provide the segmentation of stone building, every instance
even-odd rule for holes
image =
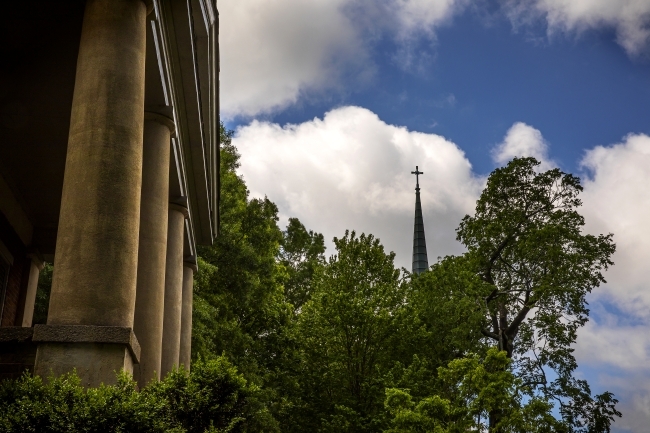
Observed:
[[[59,374],[75,369],[86,386],[115,382],[115,370],[131,371],[141,385],[182,364],[189,369],[191,340],[192,286],[197,244],[211,245],[218,229],[218,141],[219,137],[218,20],[216,0],[30,0],[4,3],[0,23],[2,59],[0,80],[0,376],[13,377],[28,369],[40,375]],[[31,325],[38,277],[44,261],[55,263],[47,324]]]

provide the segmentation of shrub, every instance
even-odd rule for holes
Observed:
[[[138,391],[135,383],[127,373],[119,373],[116,385],[84,389],[75,372],[55,378],[51,377],[46,380],[27,374],[18,379],[0,383],[0,433],[25,432],[94,432],[155,433],[160,432],[183,433],[236,433],[246,416],[247,399],[253,390],[224,357],[208,361],[198,361],[193,365],[191,373],[181,370],[174,371],[161,381]]]

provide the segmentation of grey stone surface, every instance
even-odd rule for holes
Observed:
[[[181,327],[181,333],[179,357],[179,364],[184,366],[188,371],[190,370],[191,356],[192,317],[193,295],[193,278],[196,265],[192,263],[185,262],[183,268],[182,306]]]
[[[42,343],[99,343],[125,345],[133,358],[135,364],[139,361],[141,349],[139,343],[132,329],[127,327],[82,325],[35,325],[32,340],[33,342]]]
[[[42,377],[56,376],[75,371],[80,378],[83,386],[90,387],[96,387],[102,384],[112,385],[117,382],[116,373],[121,371],[132,372],[133,368],[131,355],[125,345],[121,344],[83,343],[46,343],[40,342],[37,349],[34,373]]]
[[[159,379],[161,368],[165,282],[164,272],[166,261],[168,223],[170,147],[170,134],[173,129],[173,124],[170,119],[158,114],[145,113],[143,176],[141,199],[141,216],[137,284],[134,329],[142,346],[142,355],[139,363],[134,371],[134,377],[141,388],[153,379]]]
[[[143,0],[87,0],[85,9],[78,54],[56,248],[53,279],[47,325],[90,325],[127,328],[133,328],[138,256],[143,140],[147,9]],[[47,374],[50,370],[59,375],[75,367],[84,384],[113,383],[113,370],[123,368],[132,374],[133,360],[127,345],[138,356],[132,343],[90,344],[78,342],[85,339],[131,341],[130,331],[103,328],[35,328],[35,336],[41,338],[36,358],[35,374]],[[59,339],[71,343],[45,342]]]
[[[173,368],[178,366],[180,353],[182,304],[183,270],[184,226],[187,210],[177,205],[170,204],[165,279],[164,317],[161,368],[161,378],[170,372]]]
[[[142,0],[87,0],[78,57],[59,222],[48,324],[88,324],[133,327],[139,235],[143,144],[146,25],[146,7]]]

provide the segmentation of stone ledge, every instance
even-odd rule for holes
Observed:
[[[9,327],[0,327],[0,342],[5,343],[11,342],[14,343],[28,342],[32,340],[34,328],[28,327],[13,326]]]
[[[141,349],[137,339],[132,329],[128,327],[108,326],[78,325],[35,325],[33,333],[32,341],[36,343],[96,343],[123,344],[127,346],[133,358],[135,364],[139,363]]]

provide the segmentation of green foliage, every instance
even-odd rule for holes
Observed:
[[[298,365],[295,335],[295,318],[294,307],[308,294],[311,277],[323,260],[324,243],[321,235],[307,231],[299,221],[292,219],[284,233],[278,226],[277,206],[267,199],[251,199],[243,179],[236,172],[239,166],[239,155],[231,141],[232,133],[221,127],[221,169],[220,234],[213,246],[200,248],[199,271],[195,277],[193,324],[193,357],[209,358],[223,353],[250,382],[259,387],[260,391],[249,402],[252,414],[244,424],[247,431],[279,431],[278,419],[289,415],[292,409],[292,398],[297,388],[296,369]],[[285,293],[297,294],[293,298]]]
[[[304,225],[296,218],[290,218],[287,228],[284,232],[279,256],[280,262],[284,267],[287,273],[284,285],[286,299],[293,305],[295,310],[299,310],[311,296],[313,290],[311,282],[315,274],[324,264],[324,256],[325,248],[323,235],[306,229]]]
[[[378,431],[385,420],[382,404],[386,377],[392,365],[389,348],[395,338],[405,301],[405,285],[401,282],[399,272],[393,265],[394,253],[386,254],[378,239],[364,234],[358,237],[354,232],[347,232],[343,238],[334,238],[337,254],[331,257],[323,270],[315,275],[313,283],[314,291],[312,298],[304,306],[297,320],[303,367],[301,372],[302,412],[296,421],[299,425],[295,430],[351,432]]]
[[[475,215],[465,217],[457,230],[458,238],[468,249],[467,260],[468,268],[483,282],[482,293],[476,293],[473,298],[485,317],[481,332],[514,361],[512,368],[528,387],[530,398],[540,394],[545,399],[552,399],[559,407],[562,418],[578,431],[609,431],[613,416],[621,416],[614,408],[616,400],[608,393],[592,398],[587,383],[572,377],[577,366],[571,345],[576,341],[578,328],[588,321],[586,295],[605,281],[602,272],[612,265],[611,257],[615,250],[611,234],[595,236],[581,233],[585,220],[576,210],[581,204],[578,194],[582,189],[578,178],[555,169],[544,172],[537,172],[538,161],[533,158],[515,158],[505,167],[495,170],[488,179],[487,185],[477,203]],[[499,411],[494,409],[492,425],[498,424]],[[600,430],[589,430],[588,426],[596,420]],[[547,371],[553,371],[556,378],[551,380],[547,376]]]
[[[440,394],[424,398],[415,403],[408,390],[400,389],[387,389],[385,405],[393,417],[393,427],[386,433],[418,433],[422,432],[453,433],[472,431],[484,431],[488,429],[490,414],[496,410],[500,411],[499,422],[493,428],[501,432],[551,433],[568,431],[565,425],[554,418],[551,413],[553,405],[542,398],[526,398],[525,394],[521,393],[522,383],[509,369],[511,361],[504,352],[491,347],[483,358],[473,355],[451,361],[447,367],[440,367],[438,372],[441,384]]]
[[[213,432],[226,433],[240,431],[242,422],[246,416],[247,400],[257,392],[254,387],[250,387],[233,366],[222,357],[206,362],[195,362],[189,375],[185,370],[174,371],[163,380],[153,384],[138,392],[134,381],[125,372],[118,375],[117,385],[86,389],[82,387],[79,378],[73,373],[46,380],[26,374],[17,380],[5,381],[0,384],[0,431],[4,433],[23,432],[119,432],[152,433],[158,432],[193,433]]]
[[[49,305],[49,301],[52,282],[53,265],[46,262],[42,271],[40,272],[35,301],[33,317],[33,324],[45,324],[47,320],[47,316]]]

